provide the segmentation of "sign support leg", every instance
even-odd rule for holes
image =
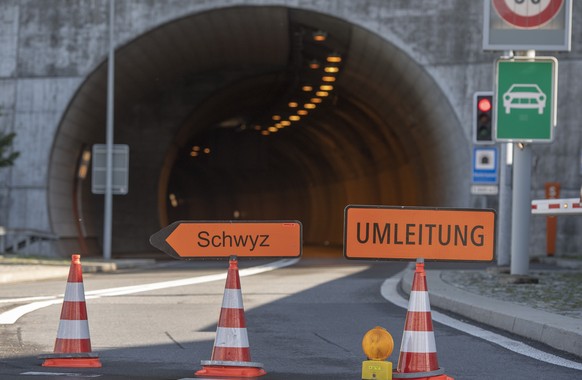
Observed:
[[[528,275],[529,269],[529,234],[531,207],[531,197],[530,193],[531,185],[531,169],[532,155],[531,146],[526,144],[518,143],[514,148],[513,187],[512,224],[511,258],[510,275]]]
[[[500,169],[499,192],[498,232],[497,247],[497,266],[502,267],[508,267],[510,264],[511,240],[511,209],[512,205],[511,194],[511,183],[510,181],[511,167],[508,163],[507,156],[514,153],[508,149],[513,146],[509,143],[502,143],[500,147]]]
[[[112,222],[112,207],[113,199],[112,195],[113,173],[113,165],[114,109],[114,23],[114,18],[115,0],[109,0],[109,44],[107,88],[106,143],[107,150],[106,153],[106,184],[104,204],[104,220],[103,243],[103,260],[111,260]]]

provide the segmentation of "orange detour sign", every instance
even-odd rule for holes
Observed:
[[[495,256],[495,210],[477,209],[429,208],[407,207],[348,205],[345,209],[344,224],[344,256],[348,259],[385,259],[414,260],[418,258],[429,260],[492,261]]]
[[[231,256],[260,258],[285,257],[300,257],[302,252],[302,224],[297,221],[177,221],[157,232],[150,237],[150,243],[155,247],[175,258],[188,259],[227,258]]]

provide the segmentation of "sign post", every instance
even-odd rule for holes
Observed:
[[[494,125],[496,141],[515,142],[513,179],[511,241],[511,275],[527,275],[529,266],[529,206],[531,187],[531,148],[527,143],[536,142],[550,142],[553,138],[553,129],[556,125],[557,85],[557,60],[553,58],[535,59],[536,50],[557,51],[571,51],[572,0],[484,0],[483,50],[494,50],[509,51],[508,55],[513,56],[513,50],[519,51],[516,58],[498,60],[495,67],[495,90]]]
[[[409,207],[375,206],[349,205],[345,208],[344,225],[344,256],[348,259],[397,260],[415,260],[421,258],[428,260],[449,261],[492,261],[494,257],[496,229],[494,210],[478,209],[429,208]]]
[[[556,249],[557,222],[557,216],[546,216],[546,252],[547,256],[554,256]],[[559,198],[560,192],[560,183],[556,182],[546,182],[545,185],[545,199],[555,199]]]
[[[227,259],[232,256],[253,258],[300,257],[302,252],[302,224],[297,221],[178,221],[173,223],[154,234],[150,238],[150,243],[155,247],[176,259]]]

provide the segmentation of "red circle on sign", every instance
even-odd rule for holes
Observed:
[[[493,6],[501,18],[510,24],[522,28],[528,28],[530,29],[539,27],[550,21],[560,10],[565,0],[550,0],[546,7],[537,13],[524,15],[517,13],[507,5],[506,0],[493,0]],[[522,0],[521,3],[526,2],[533,2],[530,4],[524,4],[529,12],[530,6],[534,12],[537,5],[533,3],[534,0]],[[519,4],[517,0],[514,0],[518,6]]]

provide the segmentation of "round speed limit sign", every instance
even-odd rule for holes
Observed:
[[[494,8],[502,19],[514,27],[526,29],[534,29],[539,28],[553,19],[563,6],[565,0],[492,0]]]

